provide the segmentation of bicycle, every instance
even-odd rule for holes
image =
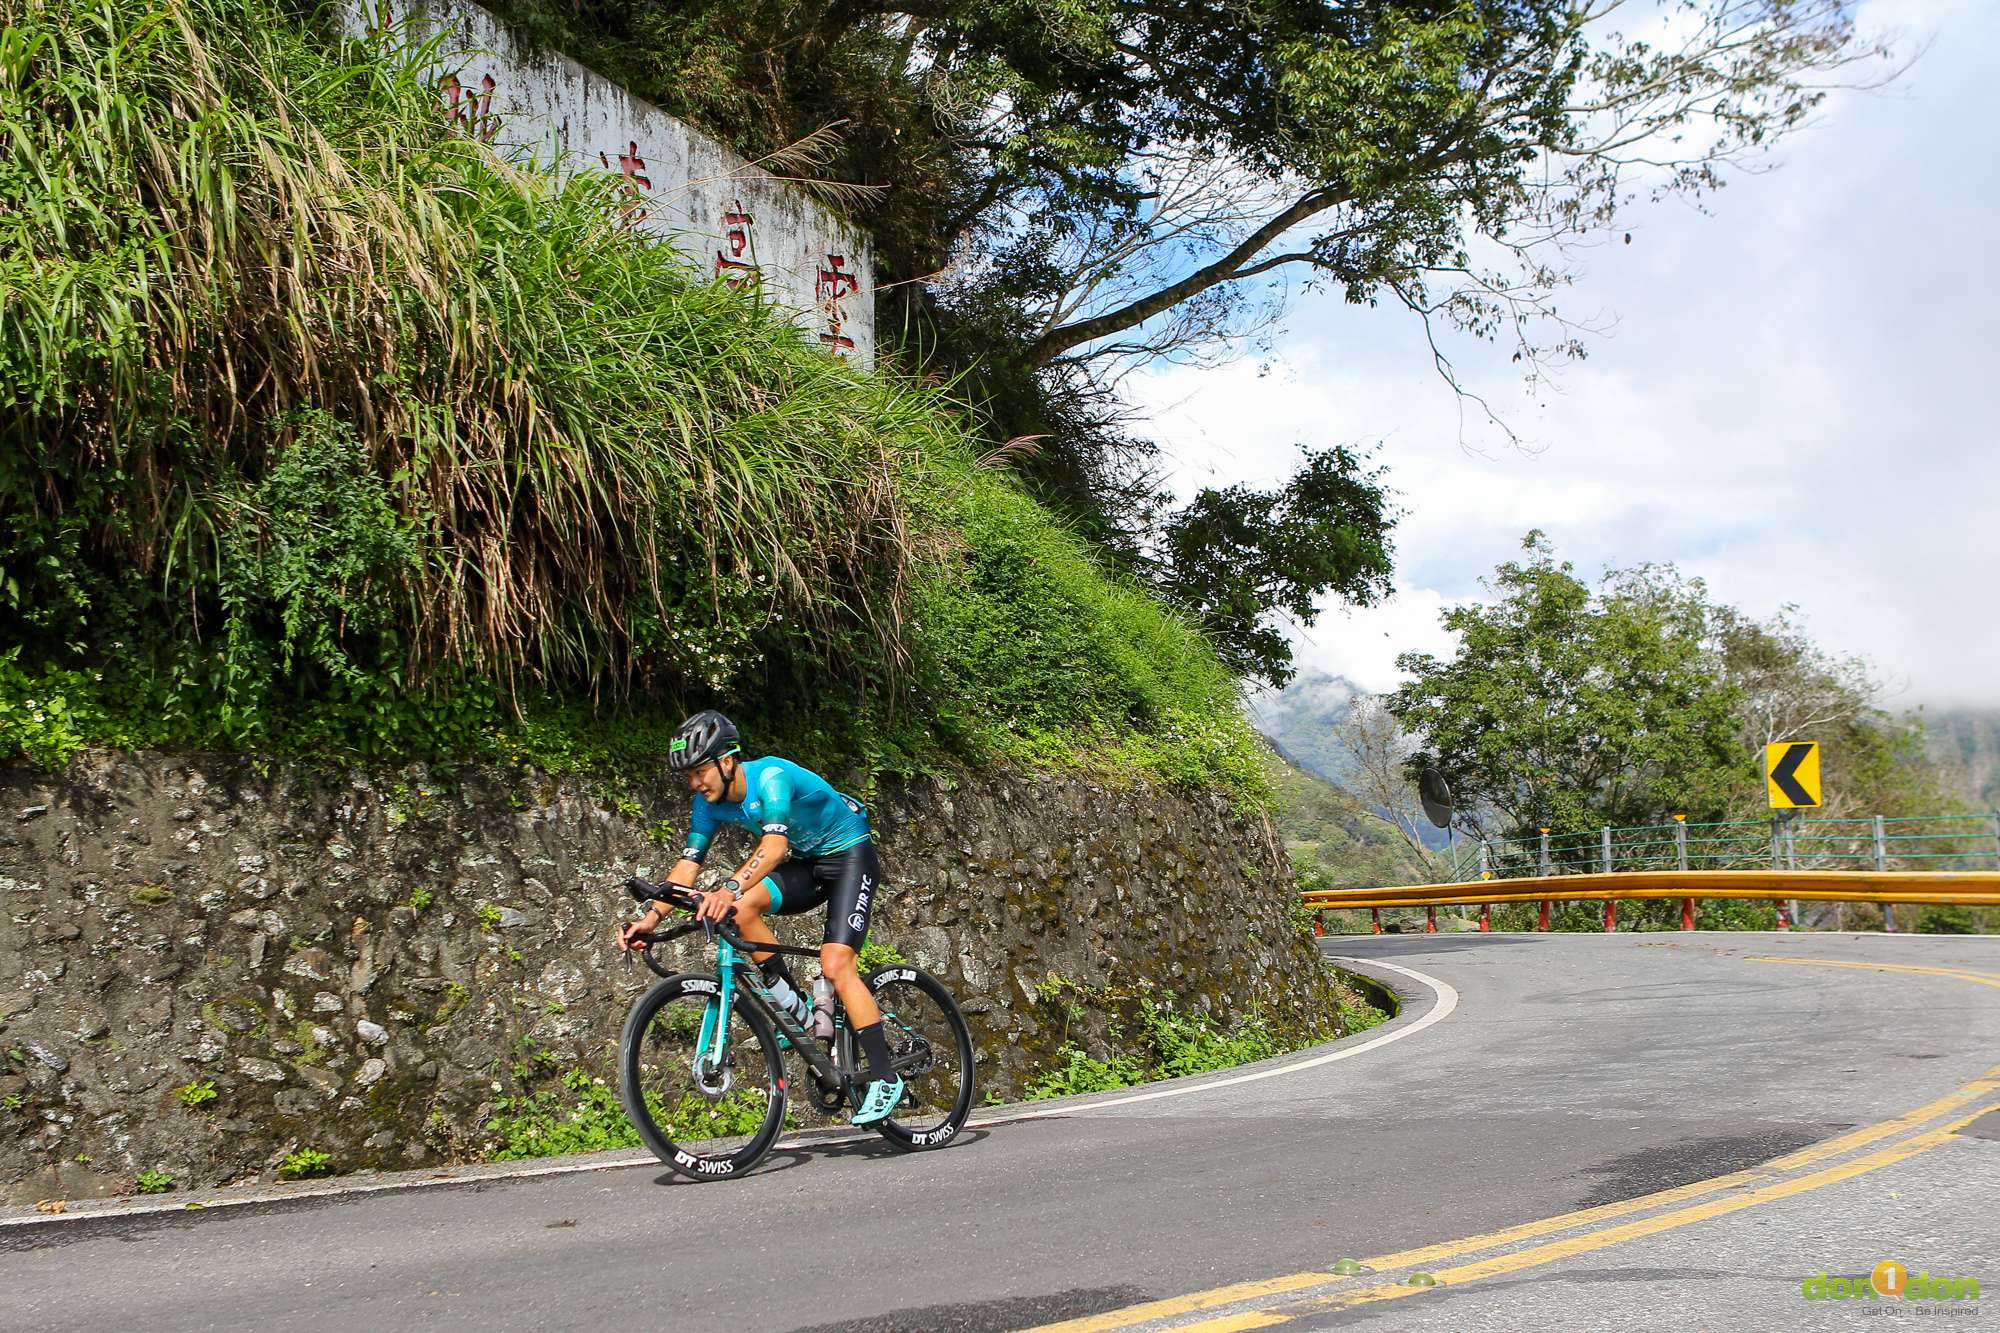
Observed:
[[[812,1105],[828,1115],[857,1104],[869,1080],[836,993],[833,1036],[826,1044],[773,999],[750,955],[754,949],[817,959],[818,949],[746,942],[732,923],[695,920],[666,931],[637,936],[639,956],[662,979],[637,1001],[624,1024],[619,1053],[620,1101],[643,1142],[663,1163],[693,1180],[722,1179],[752,1169],[773,1146],[786,1123],[788,1088],[780,1035],[805,1066]],[[891,1144],[904,1151],[934,1150],[948,1145],[965,1125],[974,1097],[974,1056],[969,1029],[947,987],[909,963],[891,963],[863,976],[882,1009],[894,1069],[905,1081],[905,1094],[892,1115],[872,1126]],[[701,930],[715,946],[714,972],[673,972],[653,956],[657,946]],[[626,887],[639,902],[662,901],[692,912],[702,897],[692,890],[634,879]]]

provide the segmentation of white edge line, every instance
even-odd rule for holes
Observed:
[[[1062,1106],[1012,1114],[978,1122],[980,1128],[1036,1118],[1076,1115],[1118,1106],[1201,1093],[1310,1070],[1341,1060],[1353,1058],[1423,1031],[1449,1017],[1458,1004],[1458,991],[1442,979],[1393,963],[1372,959],[1330,956],[1328,961],[1383,968],[1414,980],[1431,989],[1437,997],[1434,1006],[1416,1022],[1352,1045],[1346,1040],[1336,1040],[1335,1049],[1319,1056],[1261,1071],[1206,1081],[1190,1086],[1171,1088],[1097,1101],[1084,1105]]]
[[[437,1174],[421,1180],[391,1178],[324,1186],[294,1193],[260,1193],[241,1198],[201,1200],[197,1209],[174,1203],[137,1204],[54,1215],[0,1217],[0,1228],[170,1213],[185,1215],[260,1204],[503,1181],[660,1165],[649,1153],[610,1160],[533,1166],[493,1172],[487,1163],[460,1168],[464,1175]],[[970,1121],[967,1127],[985,1128],[1040,1118],[1074,1115],[1158,1099],[1192,1095],[1304,1071],[1360,1055],[1415,1034],[1443,1021],[1457,1008],[1458,991],[1439,978],[1387,961],[1328,955],[1328,961],[1385,969],[1409,978],[1431,989],[1437,997],[1434,1006],[1414,1023],[1349,1046],[1350,1039],[1337,1040],[1333,1051],[1304,1060],[1252,1073],[1077,1105],[1058,1106]],[[850,1140],[834,1131],[827,1139],[781,1139],[772,1150]],[[866,1141],[871,1136],[853,1135],[853,1141]]]

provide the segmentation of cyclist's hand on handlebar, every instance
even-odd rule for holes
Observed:
[[[711,921],[719,924],[731,919],[736,899],[728,890],[719,888],[704,893],[695,911],[697,918],[706,921]]]
[[[628,952],[633,949],[642,947],[651,942],[651,935],[642,919],[621,925],[617,930],[616,945],[621,952]]]

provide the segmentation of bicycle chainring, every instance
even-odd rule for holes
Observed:
[[[838,1086],[826,1084],[809,1064],[805,1066],[808,1076],[809,1094],[814,1105],[822,1113],[831,1115],[841,1111],[846,1107],[848,1099],[845,1090]]]

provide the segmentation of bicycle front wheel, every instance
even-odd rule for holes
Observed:
[[[875,1124],[879,1133],[894,1146],[910,1152],[945,1147],[965,1125],[974,1097],[974,1053],[968,1026],[946,986],[927,974],[903,963],[878,969],[867,980],[883,1013],[884,1030],[892,1061],[905,1083],[904,1097],[889,1117]]]
[[[719,981],[712,975],[680,974],[658,983],[641,998],[628,1016],[620,1046],[620,1096],[627,1114],[647,1147],[664,1163],[694,1180],[721,1179],[748,1170],[771,1148],[784,1124],[786,1101],[781,1051],[767,1021],[738,1001],[723,1015]]]

